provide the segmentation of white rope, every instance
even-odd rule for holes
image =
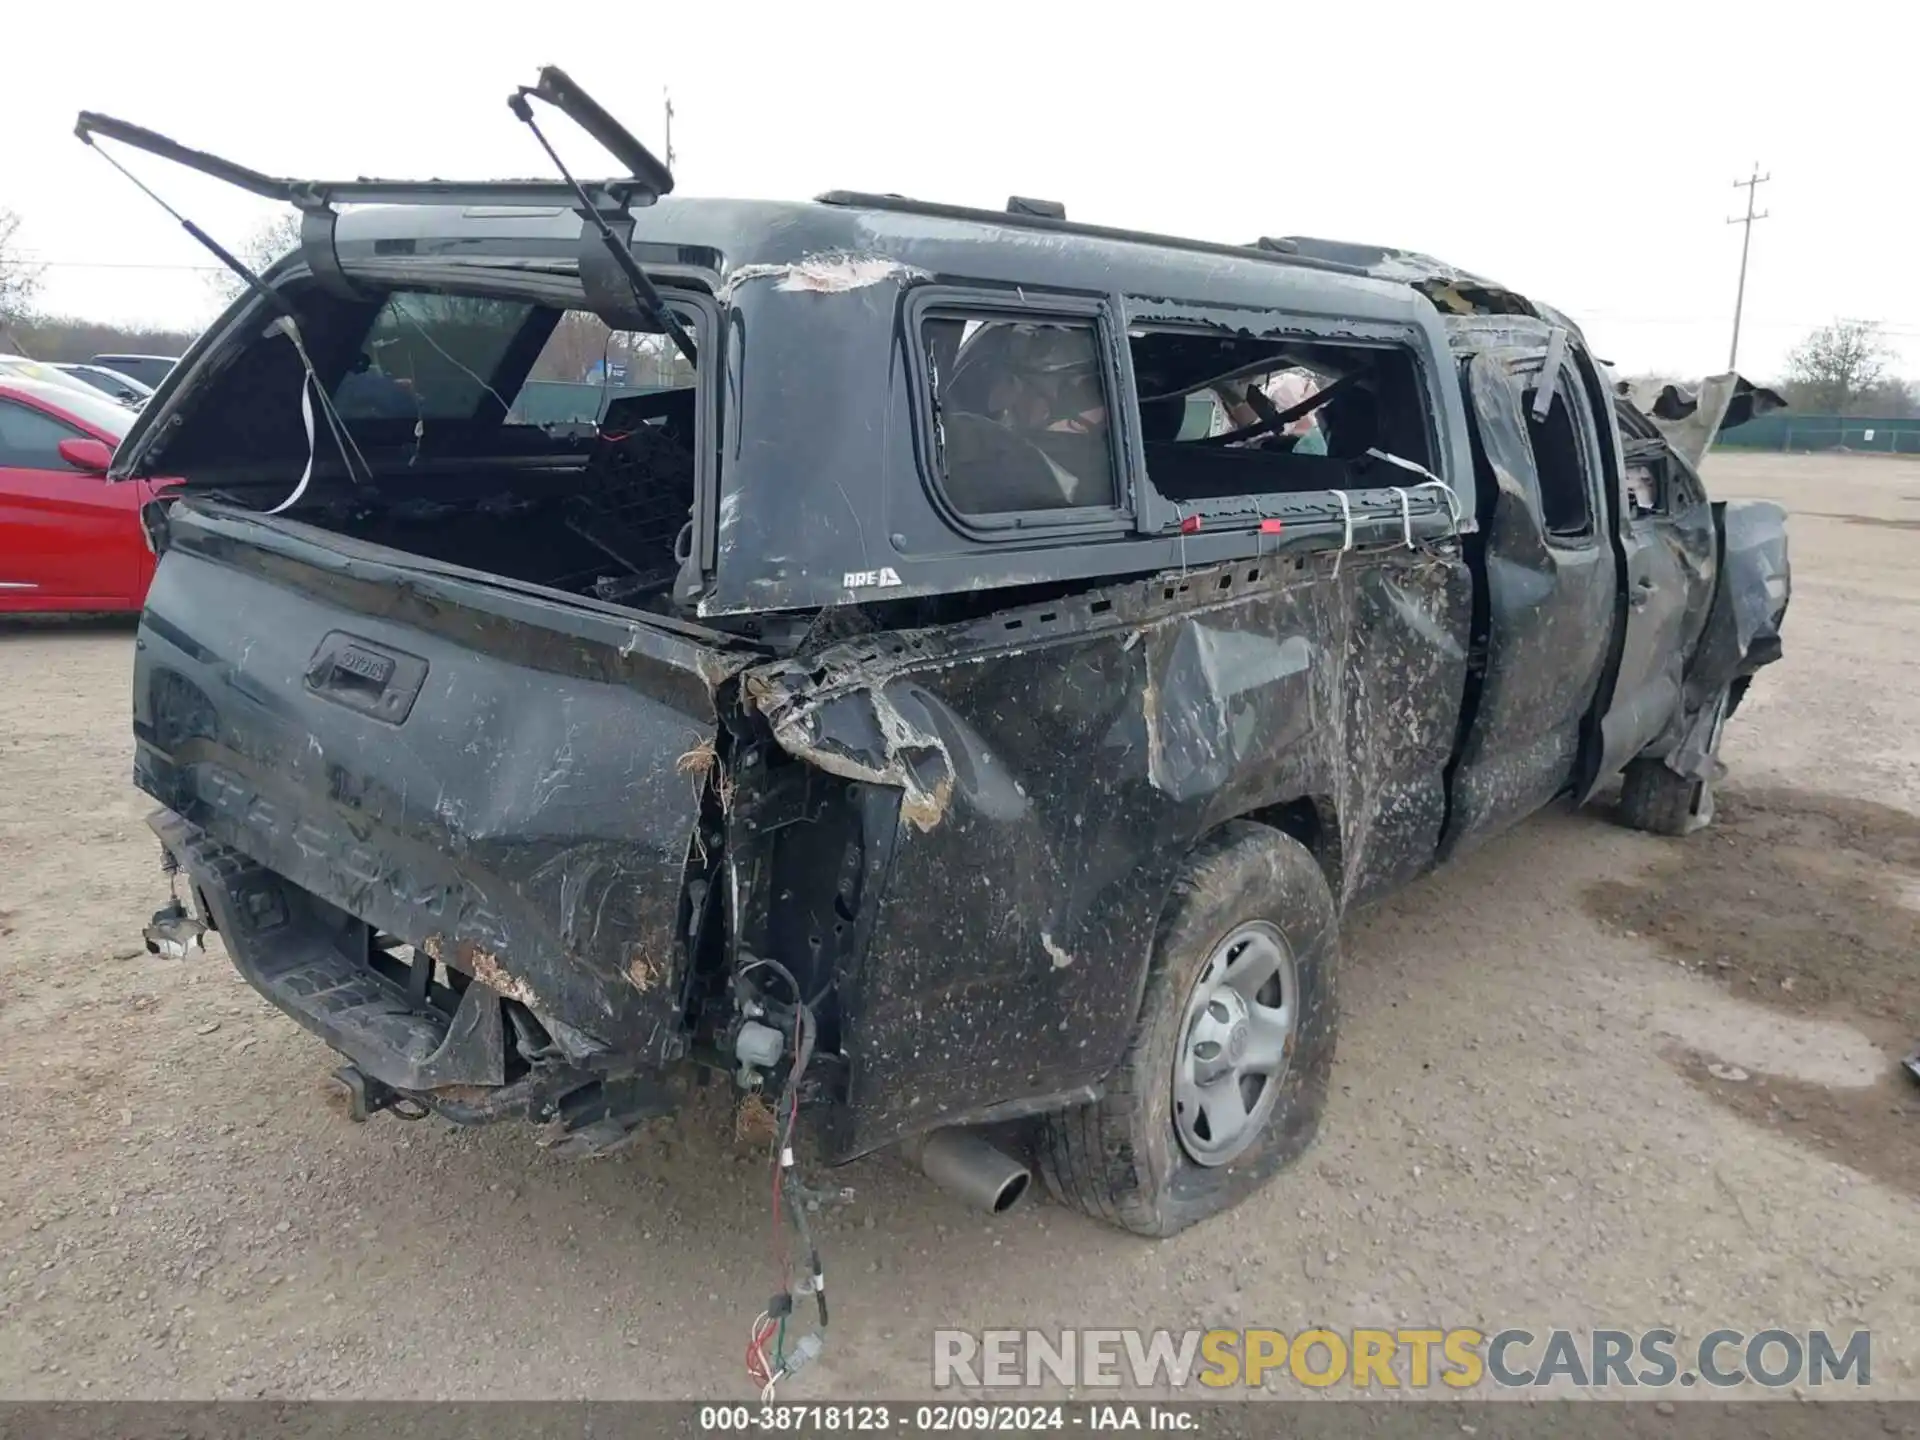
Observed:
[[[270,333],[279,333],[287,337],[295,349],[302,366],[300,408],[308,449],[305,465],[294,489],[281,503],[265,512],[269,515],[282,513],[299,500],[310,482],[316,457],[316,435],[312,403],[312,388],[318,385],[297,326],[291,318],[282,316],[269,327]]]
[[[267,515],[279,514],[293,506],[302,496],[310,481],[314,465],[316,449],[316,438],[310,388],[313,382],[310,374],[302,372],[300,406],[308,449],[305,465],[298,481],[291,493],[278,505],[266,511]]]
[[[311,480],[317,453],[313,403],[316,396],[351,481],[356,458],[370,482],[371,469],[322,386],[296,323],[291,317],[282,316],[269,325],[267,333],[284,335],[294,347],[302,366],[300,409],[308,446],[308,455],[300,478],[292,492],[278,505],[263,513],[270,515],[283,513],[300,499]]]

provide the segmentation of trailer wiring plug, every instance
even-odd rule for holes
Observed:
[[[164,844],[161,848],[161,872],[168,878],[169,902],[155,912],[142,931],[143,944],[148,953],[175,959],[185,959],[191,949],[205,950],[206,923],[183,904],[179,894],[180,861]]]

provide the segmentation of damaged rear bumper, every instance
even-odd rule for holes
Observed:
[[[562,1135],[616,1116],[639,1118],[672,1108],[664,1083],[655,1076],[627,1074],[604,1047],[556,1018],[541,1017],[472,973],[393,939],[261,865],[169,810],[159,810],[148,822],[187,878],[202,922],[220,935],[235,969],[264,997],[351,1062],[350,1079],[381,1094],[405,1097],[457,1123],[472,1124],[512,1118],[557,1122]]]

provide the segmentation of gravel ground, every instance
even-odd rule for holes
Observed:
[[[1764,676],[1726,736],[1731,776],[1716,831],[1675,842],[1618,829],[1603,810],[1546,814],[1349,924],[1336,1087],[1320,1142],[1298,1166],[1241,1210],[1158,1245],[1129,1238],[1040,1201],[988,1223],[885,1158],[839,1172],[857,1198],[821,1223],[837,1303],[830,1350],[788,1398],[926,1393],[934,1326],[1602,1326],[1873,1328],[1875,1394],[1920,1398],[1920,1104],[1891,1061],[1920,1037],[1920,664],[1920,464],[1859,458],[1717,457],[1709,475],[1717,494],[1770,494],[1796,511],[1787,659]],[[138,929],[165,893],[129,774],[129,626],[10,624],[0,634],[0,1201],[0,1396],[743,1397],[742,1339],[767,1290],[760,1157],[739,1147],[717,1090],[618,1159],[572,1166],[537,1151],[522,1129],[347,1121],[327,1083],[331,1053],[261,1001],[214,952],[182,965],[145,956]]]

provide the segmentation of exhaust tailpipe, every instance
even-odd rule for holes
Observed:
[[[917,1147],[917,1160],[924,1174],[939,1186],[977,1209],[996,1214],[1006,1212],[1024,1196],[1033,1178],[1027,1167],[987,1140],[977,1131],[965,1128],[945,1128],[927,1134]]]

